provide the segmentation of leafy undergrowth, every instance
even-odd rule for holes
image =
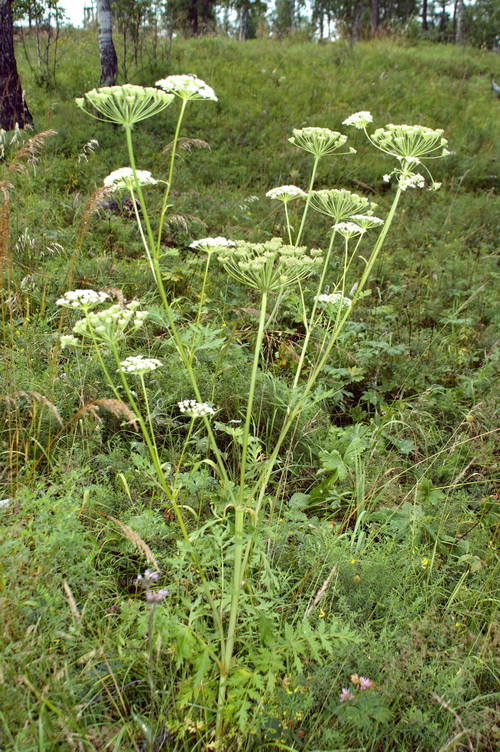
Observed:
[[[492,53],[426,45],[403,46],[387,41],[355,46],[258,41],[242,45],[222,38],[174,42],[170,66],[146,56],[134,82],[148,85],[168,73],[196,72],[215,88],[220,100],[190,110],[182,136],[199,140],[179,153],[170,220],[162,238],[162,272],[168,294],[187,318],[196,316],[205,261],[188,244],[211,234],[261,242],[286,232],[282,215],[264,195],[270,187],[291,183],[306,187],[306,155],[287,144],[292,128],[311,125],[336,128],[352,111],[370,109],[376,125],[401,121],[444,128],[452,154],[432,171],[444,185],[439,193],[409,192],[370,280],[370,294],[360,300],[279,458],[253,545],[252,582],[243,595],[226,750],[460,750],[492,752],[498,748],[498,560],[495,548],[499,515],[496,488],[497,370],[498,106],[488,87],[488,75],[497,63]],[[11,750],[213,750],[215,680],[208,653],[214,631],[204,612],[199,574],[154,472],[149,455],[122,402],[108,388],[96,359],[70,356],[58,346],[69,319],[54,303],[67,289],[105,289],[121,303],[139,298],[151,314],[132,344],[170,364],[177,354],[144,261],[140,236],[128,210],[111,211],[95,192],[109,172],[127,163],[120,130],[85,119],[71,100],[98,83],[95,43],[83,34],[67,38],[56,91],[36,89],[22,73],[36,123],[56,130],[38,155],[37,170],[9,171],[10,225],[2,224],[2,498],[0,509],[0,593],[2,660],[0,679],[0,747]],[[233,479],[239,474],[239,426],[246,404],[259,303],[255,294],[233,283],[221,268],[209,278],[198,335],[201,345],[193,368],[207,400],[217,405],[217,440]],[[233,540],[214,533],[216,521],[232,520],[206,452],[206,437],[179,419],[176,403],[193,395],[187,374],[173,365],[155,372],[149,395],[153,430],[165,464],[175,469],[187,518],[202,520],[200,565],[217,583]],[[251,425],[263,456],[271,454],[293,398],[292,379],[306,333],[298,291],[286,297],[264,339]],[[357,132],[350,139],[358,154],[321,162],[316,186],[352,189],[378,204],[377,215],[386,216],[393,194],[381,176],[390,169],[382,155],[373,155]],[[140,166],[165,179],[175,123],[170,110],[136,130]],[[152,610],[135,579],[147,566],[160,569],[168,597]],[[330,221],[317,215],[308,227],[307,246],[323,248]],[[12,144],[0,168],[4,171],[21,144]],[[162,202],[151,192],[152,215]]]

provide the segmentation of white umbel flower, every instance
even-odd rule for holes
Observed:
[[[365,128],[367,125],[373,121],[372,114],[368,111],[361,111],[351,115],[343,121],[343,125],[352,126],[356,128],[361,129]]]
[[[109,298],[109,295],[103,292],[99,292],[89,289],[79,289],[71,291],[65,292],[63,296],[56,301],[56,305],[71,308],[83,310],[90,310],[95,306]]]
[[[197,250],[201,250],[210,253],[221,251],[227,248],[235,245],[234,241],[226,239],[227,238],[221,236],[219,237],[210,237],[197,240],[191,242],[189,247]]]
[[[102,87],[88,92],[81,98],[75,100],[76,104],[84,111],[96,119],[110,122],[121,125],[126,128],[131,128],[135,124],[158,113],[167,107],[173,100],[173,96],[152,87],[145,87],[128,84],[120,86]],[[100,114],[94,115],[94,108]],[[87,109],[90,104],[91,110]]]
[[[116,170],[109,174],[103,181],[104,186],[112,191],[124,190],[134,190],[137,184],[142,185],[155,185],[158,181],[152,177],[151,172],[140,170],[135,170],[135,176],[132,168],[128,167],[124,167]]]
[[[419,173],[412,174],[402,175],[399,179],[398,184],[402,191],[406,191],[408,187],[409,188],[424,188],[425,184],[425,180],[424,176]]]
[[[303,190],[296,186],[292,185],[286,185],[270,189],[266,194],[267,198],[279,200],[285,203],[296,198],[304,198],[308,196]]]
[[[332,229],[336,231],[340,234],[347,239],[354,236],[364,234],[366,231],[366,229],[359,225],[353,222],[341,222],[332,226]]]
[[[213,89],[195,75],[191,74],[186,74],[182,75],[172,75],[157,81],[155,85],[184,100],[208,100],[217,101],[217,97]]]
[[[327,293],[318,295],[316,299],[318,303],[325,305],[348,307],[352,306],[352,300],[349,298],[344,296],[340,293],[336,292],[337,293],[325,294]]]
[[[318,157],[333,153],[347,141],[347,136],[327,128],[315,127],[307,127],[300,129],[293,129],[293,136],[289,138],[289,142],[306,151]]]
[[[382,226],[384,223],[384,221],[378,217],[360,214],[355,214],[350,217],[356,224],[367,230],[373,228]]]
[[[130,356],[119,363],[124,372],[139,375],[143,375],[151,372],[162,366],[163,364],[160,360],[153,358],[148,358],[141,355],[134,356]]]
[[[178,406],[181,413],[193,418],[202,417],[215,414],[215,410],[206,403],[200,403],[195,400],[189,399],[178,402]]]

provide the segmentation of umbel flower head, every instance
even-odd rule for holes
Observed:
[[[166,91],[184,100],[208,100],[217,101],[217,97],[213,89],[195,75],[191,74],[185,74],[183,75],[172,75],[157,81],[156,86],[160,87]]]
[[[370,139],[380,150],[401,160],[417,165],[421,159],[437,158],[448,155],[447,141],[443,136],[443,129],[434,130],[420,125],[396,125],[390,124],[383,128],[379,128],[371,135]]]
[[[279,200],[285,203],[297,198],[306,198],[307,194],[303,190],[296,186],[292,185],[286,185],[278,187],[269,190],[266,194],[266,196],[271,199]]]
[[[76,99],[76,104],[85,112],[96,119],[121,125],[126,128],[130,128],[136,123],[155,115],[167,107],[173,100],[173,95],[154,88],[126,84],[121,86],[102,87],[98,89],[94,89],[86,93],[83,98]],[[90,107],[98,111],[99,115],[95,115],[93,111],[86,108]]]
[[[120,362],[121,369],[125,372],[137,375],[142,375],[150,373],[163,365],[161,361],[157,359],[144,357],[143,355],[137,355],[135,356],[130,356]]]
[[[88,311],[97,305],[110,298],[106,292],[99,292],[89,289],[76,289],[78,290],[69,291],[56,301],[56,305],[82,310]]]
[[[314,127],[307,127],[300,129],[293,129],[293,136],[289,138],[289,142],[306,151],[318,157],[333,153],[347,141],[347,136],[335,131],[326,128]]]
[[[123,307],[117,304],[97,313],[89,312],[84,319],[77,322],[73,328],[73,333],[82,339],[80,340],[101,343],[111,347],[126,336],[129,332],[133,333],[142,327],[147,316],[147,311],[137,310],[140,304],[137,300],[132,302]],[[66,344],[77,344],[74,342],[66,341]]]
[[[344,189],[326,189],[311,192],[310,204],[315,210],[332,218],[337,222],[344,221],[361,212],[370,214],[372,210],[376,208],[376,204],[361,196]]]
[[[211,406],[206,403],[200,403],[195,400],[189,399],[178,402],[178,406],[181,413],[193,418],[202,417],[215,414],[215,410]]]
[[[321,294],[316,297],[317,302],[325,306],[342,307],[348,308],[352,305],[352,301],[349,297],[344,297],[341,293],[335,292],[329,294],[327,293]]]
[[[208,237],[191,242],[189,247],[197,250],[201,250],[209,254],[216,252],[222,251],[227,248],[235,245],[234,241],[229,240],[224,237],[216,237],[214,238]]]
[[[235,248],[219,253],[218,258],[230,275],[241,283],[259,291],[268,293],[280,291],[287,286],[310,275],[315,268],[322,260],[321,251],[312,250],[308,256],[305,247],[300,247],[285,245],[280,238],[274,238],[264,243],[249,243],[245,241],[237,241]]]
[[[366,231],[366,229],[359,225],[353,222],[349,221],[350,222],[341,222],[336,224],[332,226],[332,229],[336,231],[340,234],[347,240],[355,236],[359,235],[363,235]]]
[[[372,114],[368,111],[360,111],[350,116],[343,121],[343,125],[352,126],[358,129],[364,129],[367,125],[373,121]]]
[[[354,214],[350,216],[350,220],[354,222],[361,227],[366,230],[381,226],[385,223],[383,220],[377,217],[368,215],[358,214]]]
[[[136,170],[134,176],[134,170],[129,167],[124,167],[116,170],[109,174],[103,181],[104,187],[108,188],[113,192],[121,190],[135,190],[137,184],[142,185],[155,185],[158,181],[152,177],[151,172],[142,170]]]

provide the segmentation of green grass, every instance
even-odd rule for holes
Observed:
[[[289,182],[306,187],[308,160],[288,143],[292,128],[311,124],[338,129],[352,111],[370,109],[376,126],[397,121],[444,128],[453,155],[435,165],[434,177],[444,183],[440,193],[407,192],[391,235],[370,280],[371,295],[360,302],[320,380],[326,396],[307,406],[273,482],[262,533],[255,542],[254,588],[242,610],[242,633],[264,647],[253,655],[241,644],[239,723],[227,737],[227,750],[348,750],[418,752],[467,749],[490,752],[498,748],[498,584],[496,476],[498,279],[498,105],[487,79],[498,63],[492,52],[382,41],[356,45],[256,41],[243,44],[215,38],[174,42],[170,67],[146,51],[132,82],[148,85],[169,73],[194,72],[215,88],[220,101],[191,107],[181,135],[207,140],[211,148],[182,153],[172,197],[173,209],[186,223],[170,224],[164,238],[167,290],[189,317],[196,313],[203,263],[187,248],[191,240],[213,234],[260,241],[284,232],[282,216],[264,196],[268,188]],[[55,87],[38,89],[18,49],[18,64],[37,130],[53,128],[34,173],[10,174],[10,240],[2,274],[1,497],[12,500],[0,507],[0,748],[19,752],[69,750],[142,750],[148,724],[176,750],[209,750],[214,722],[211,679],[197,658],[195,630],[213,639],[200,604],[200,583],[137,434],[105,403],[93,411],[84,406],[112,397],[97,362],[58,351],[59,334],[68,328],[54,302],[67,288],[114,288],[156,306],[135,225],[127,217],[85,212],[90,194],[127,159],[119,130],[90,120],[75,107],[72,99],[98,84],[97,41],[87,33],[67,33]],[[249,380],[258,301],[218,272],[209,281],[203,324],[229,331],[223,355],[217,347],[200,351],[195,374],[226,426],[243,415]],[[253,430],[270,453],[292,399],[290,384],[304,334],[298,297],[288,297],[264,342],[266,362],[257,380]],[[358,154],[321,162],[317,186],[355,189],[377,203],[383,217],[393,198],[382,177],[388,162],[368,149],[357,130],[350,139]],[[174,405],[192,394],[187,376],[174,367],[159,370],[151,388],[155,433],[165,459],[176,466],[186,432]],[[182,469],[182,499],[206,524],[229,513],[210,467],[198,461],[206,447],[202,433],[193,433]],[[141,547],[119,522],[133,530],[155,555],[171,595],[155,612],[153,641],[155,700],[151,708],[148,610],[133,578],[149,564]],[[175,121],[170,110],[136,130],[140,167],[164,178]],[[159,316],[138,333],[134,344],[171,363],[176,351]],[[202,561],[217,579],[229,538],[213,539],[206,528]],[[236,477],[238,472],[238,443],[222,431],[217,439]],[[327,629],[328,650],[301,636],[302,617],[307,608],[314,635]],[[329,222],[318,217],[310,224],[307,245],[322,247]],[[350,676],[369,676],[375,686],[363,694]],[[80,162],[77,157],[92,137],[100,147]],[[261,599],[261,621],[252,618],[253,598]],[[356,698],[340,704],[340,692],[349,686]],[[247,694],[263,677],[267,683],[257,696]],[[195,702],[192,680],[202,676]]]

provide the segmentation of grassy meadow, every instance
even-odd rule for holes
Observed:
[[[99,84],[97,38],[86,31],[63,34],[55,83],[41,88],[19,44],[17,62],[36,130],[7,143],[0,165],[0,216],[2,364],[0,396],[0,749],[11,752],[191,750],[341,752],[493,752],[500,746],[498,500],[498,229],[500,213],[500,101],[490,89],[489,74],[500,80],[498,55],[480,50],[385,40],[360,44],[257,40],[241,44],[221,37],[146,44],[127,80],[146,87],[171,74],[194,73],[214,88],[219,101],[188,101],[178,134],[179,99],[133,128],[136,165],[166,183],[132,190],[139,204],[102,190],[104,177],[131,162],[123,127],[89,118],[73,101]],[[379,227],[348,241],[332,235],[332,217],[310,209],[302,232],[303,200],[282,204],[265,196],[271,188],[292,184],[308,191],[313,157],[290,142],[292,128],[324,127],[347,134],[347,145],[318,161],[313,188],[355,192],[360,209],[392,222],[383,246]],[[450,155],[426,164],[441,189],[397,189],[397,161],[372,147],[362,130],[341,125],[350,114],[367,110],[374,116],[367,133],[395,122],[443,129]],[[325,266],[293,266],[289,249],[273,288],[248,283],[254,256],[237,279],[231,261],[189,246],[196,239],[222,236],[240,242],[241,255],[274,248],[272,239],[321,251]],[[71,289],[104,292],[114,319],[56,304]],[[139,354],[159,362],[133,372],[123,359]],[[321,309],[318,293],[349,299]],[[76,346],[61,347],[61,338],[76,336]],[[184,400],[205,404],[198,416]]]

